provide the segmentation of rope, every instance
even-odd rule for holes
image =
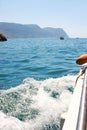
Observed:
[[[82,76],[85,72],[87,68],[87,63],[86,63],[84,64],[83,64],[82,68],[80,72],[80,73],[76,79],[75,83],[75,87],[80,76]]]

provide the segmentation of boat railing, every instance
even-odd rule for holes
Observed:
[[[80,104],[78,116],[77,125],[76,130],[86,130],[87,118],[87,68],[85,71],[83,82],[82,90],[81,95]]]
[[[62,130],[87,130],[86,128],[87,126],[86,127],[87,123],[87,67],[85,70],[84,76],[78,80],[77,84],[74,91],[73,96],[69,110],[67,113],[67,115],[64,122]]]

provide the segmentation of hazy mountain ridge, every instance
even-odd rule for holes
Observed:
[[[32,38],[39,38],[44,37],[42,38],[48,37],[59,38],[61,37],[68,38],[68,36],[66,32],[61,28],[56,28],[48,27],[42,28],[39,26],[35,24],[20,24],[14,23],[0,22],[0,32],[4,33],[8,38],[27,38],[31,37]]]

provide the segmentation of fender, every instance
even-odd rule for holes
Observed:
[[[80,65],[87,63],[87,54],[84,54],[82,55],[76,59],[76,63]]]

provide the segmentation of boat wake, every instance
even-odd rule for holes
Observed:
[[[43,81],[39,81],[32,78],[30,78],[24,79],[23,83],[20,85],[14,88],[11,88],[7,90],[1,90],[0,93],[0,130],[58,130],[60,126],[60,117],[63,112],[67,111],[70,103],[74,87],[75,84],[76,76],[72,76],[68,75],[69,76],[66,76],[58,78],[50,78]]]

